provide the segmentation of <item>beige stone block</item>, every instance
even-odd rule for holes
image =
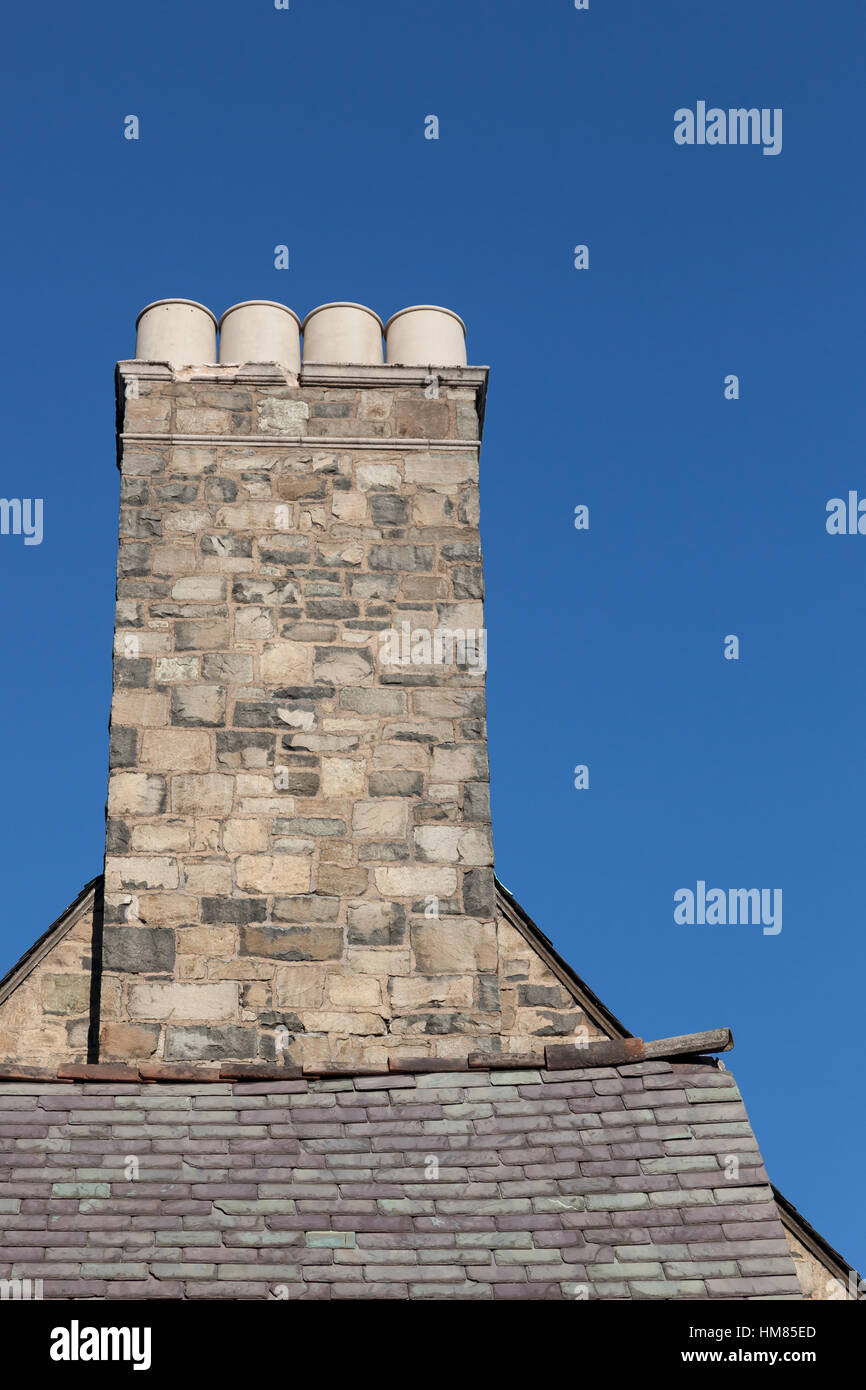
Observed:
[[[360,1012],[338,1012],[309,1010],[304,1018],[307,1031],[331,1033],[344,1033],[369,1036],[383,1034],[386,1030],[385,1020],[379,1014]]]
[[[289,855],[271,856],[270,855],[240,855],[236,865],[236,876],[239,887],[247,892],[268,894],[277,893],[302,894],[309,891],[311,884],[311,863],[309,858]]]
[[[478,712],[479,692],[475,690],[418,689],[411,692],[413,713],[420,716],[437,719],[446,719],[470,717],[477,717]],[[484,705],[483,692],[481,692],[481,709]]]
[[[129,1017],[138,1020],[170,1021],[174,1023],[195,1022],[214,1024],[236,1021],[238,1014],[238,987],[230,982],[197,984],[169,981],[132,984],[129,993]]]
[[[43,974],[40,981],[40,993],[42,1006],[46,1013],[69,1016],[82,1015],[88,1013],[90,1001],[90,974]]]
[[[205,925],[185,928],[176,933],[177,953],[202,957],[218,957],[224,962],[237,955],[238,945],[238,928],[227,926]]]
[[[369,390],[362,390],[358,410],[358,418],[380,421],[387,420],[393,411],[394,399],[394,393],[389,391]]]
[[[366,891],[368,884],[368,869],[360,867],[354,868],[340,866],[336,864],[322,862],[319,868],[317,890],[318,894],[346,897],[360,896]]]
[[[298,684],[310,683],[312,675],[313,650],[311,644],[286,640],[266,644],[261,656],[261,678],[263,683],[267,685]]]
[[[184,886],[187,891],[201,897],[230,896],[232,892],[232,874],[230,866],[226,864],[200,863],[191,862],[186,864],[184,874]]]
[[[377,770],[391,770],[426,771],[430,762],[430,754],[426,746],[405,742],[396,742],[394,743],[376,743],[373,752],[373,767]]]
[[[363,490],[383,488],[398,490],[402,487],[402,477],[400,469],[394,464],[368,464],[357,465],[355,472],[355,479],[357,488]]]
[[[363,492],[357,491],[350,491],[346,492],[334,492],[332,500],[332,513],[337,520],[345,522],[362,522],[366,519],[367,511],[367,499]]]
[[[414,922],[411,927],[411,938],[417,969],[421,974],[436,976],[442,974],[492,973],[497,970],[497,948],[495,924],[479,922],[473,919],[460,918],[447,920],[427,920]]]
[[[349,840],[328,839],[322,841],[320,848],[320,863],[338,864],[346,867],[354,863],[355,852],[353,843]]]
[[[353,808],[352,825],[353,831],[356,835],[382,839],[403,839],[406,835],[408,827],[408,805],[406,801],[398,800],[377,799],[357,802]]]
[[[467,450],[464,454],[453,450],[446,453],[417,453],[408,455],[404,463],[406,481],[439,491],[451,491],[459,484],[478,480],[478,460],[476,452]]]
[[[253,501],[249,500],[237,504],[221,506],[218,510],[216,524],[218,528],[227,530],[233,533],[253,531],[258,533],[284,529],[287,509],[285,503],[279,503],[272,500]]]
[[[231,810],[234,791],[234,778],[220,774],[190,774],[174,775],[171,780],[171,810],[178,814],[213,815],[223,819]]]
[[[161,1030],[155,1026],[150,1027],[117,1022],[110,1022],[105,1024],[101,1031],[100,1044],[100,1056],[105,1060],[117,1060],[129,1058],[142,1059],[155,1056]]]
[[[322,1006],[324,995],[325,973],[319,966],[302,964],[277,965],[274,971],[273,979],[274,1001],[277,1008],[285,1010],[317,1009]]]
[[[248,815],[266,818],[276,815],[285,816],[294,814],[295,800],[284,795],[269,797],[248,796],[239,798],[236,808],[238,814],[243,816]]]
[[[192,602],[219,603],[224,601],[226,596],[226,581],[221,575],[197,575],[178,579],[172,586],[171,598],[179,602]]]
[[[168,697],[165,693],[139,690],[115,690],[112,701],[111,721],[114,726],[160,727],[168,724]]]
[[[203,674],[207,680],[231,686],[251,685],[253,681],[253,656],[248,654],[233,652],[209,653],[203,660]]]
[[[274,783],[273,778],[270,774],[252,773],[239,773],[236,778],[236,792],[238,797],[242,798],[246,797],[267,795],[274,791]]]
[[[378,1009],[382,1002],[382,985],[379,979],[371,975],[339,975],[333,974],[328,977],[327,984],[328,1003],[338,1009]]]
[[[149,926],[166,926],[195,921],[198,915],[198,903],[196,899],[184,893],[176,892],[144,892],[138,895],[138,907],[140,919]]]
[[[134,658],[154,656],[171,651],[171,633],[160,631],[142,631],[116,630],[114,641],[114,654],[121,658]],[[118,627],[122,627],[118,617]]]
[[[285,434],[291,437],[298,437],[306,433],[307,424],[309,416],[309,406],[306,402],[298,400],[283,400],[268,396],[258,402],[258,429],[263,432]]]
[[[152,567],[154,575],[163,576],[174,576],[193,573],[197,566],[198,557],[194,545],[174,544],[154,546],[152,553]]]
[[[212,525],[212,519],[210,513],[203,508],[185,507],[177,510],[167,512],[163,519],[164,532],[166,536],[172,536],[197,533]]]
[[[204,731],[167,729],[145,731],[142,738],[140,764],[144,768],[151,768],[174,772],[191,771],[206,771],[211,765],[211,743],[209,735]]]
[[[394,1009],[417,1009],[437,1005],[446,1005],[463,1008],[471,1008],[473,1004],[473,977],[453,975],[438,977],[416,975],[394,979],[391,988],[391,1001]]]
[[[477,778],[479,774],[479,746],[470,744],[457,746],[452,748],[440,747],[433,749],[431,776],[432,781],[444,783],[456,783]]]
[[[428,786],[427,799],[441,805],[451,814],[456,815],[458,810],[459,798],[459,784],[447,784],[431,782]]]
[[[356,566],[361,564],[365,557],[365,548],[358,540],[340,544],[329,544],[323,540],[320,544],[322,559],[325,565],[344,565]]]
[[[210,959],[207,966],[208,978],[242,981],[268,980],[272,978],[275,967],[272,961],[236,958],[225,961]]]
[[[449,595],[449,584],[446,576],[415,574],[403,576],[401,580],[401,598],[410,601],[421,601],[435,599],[446,599]]]
[[[355,741],[355,747],[360,742],[369,742],[375,735],[378,726],[376,719],[365,719],[357,717],[335,717],[323,716],[321,723],[324,733],[351,733],[359,736]],[[298,727],[312,728],[314,723],[310,722],[307,726],[299,725]]]
[[[219,838],[221,826],[220,821],[199,818],[193,821],[192,851],[198,854],[213,854],[219,852]]]
[[[363,795],[365,788],[366,763],[361,760],[346,759],[333,757],[323,757],[321,764],[321,794],[325,797],[351,797]]]
[[[236,642],[247,643],[258,643],[274,636],[276,631],[271,609],[257,605],[245,605],[236,609],[234,621],[234,634]]]
[[[428,895],[450,898],[457,890],[457,871],[451,868],[421,865],[375,868],[376,887],[384,895],[390,897],[401,897],[422,898]]]
[[[203,981],[209,978],[207,961],[204,957],[195,955],[178,955],[176,958],[174,975],[177,980],[188,981],[198,980]]]
[[[168,434],[171,411],[171,398],[167,395],[159,394],[144,383],[140,383],[138,395],[125,396],[124,422],[125,430],[139,434]]]
[[[242,819],[232,818],[225,823],[222,834],[223,846],[226,852],[236,854],[247,854],[265,851],[268,846],[268,829],[266,824],[256,819]]]
[[[156,660],[155,668],[155,678],[158,683],[169,683],[198,681],[200,676],[200,658],[196,656],[183,657],[173,656]]]
[[[493,847],[491,833],[489,827],[470,827],[461,833],[458,848],[458,855],[460,863],[470,866],[485,866],[493,864]]]
[[[441,527],[453,524],[454,505],[450,498],[443,494],[432,492],[419,492],[412,497],[412,525],[423,527],[429,526]]]
[[[346,648],[323,657],[314,664],[314,676],[316,680],[338,686],[370,684],[372,680],[372,672],[369,659],[364,654]]]
[[[341,927],[312,925],[295,927],[275,928],[268,926],[247,926],[242,929],[242,947],[245,952],[253,956],[281,958],[290,953],[293,958],[300,961],[318,961],[339,960],[343,953],[343,932]]]
[[[122,889],[134,891],[151,889],[177,889],[179,881],[177,861],[173,858],[160,857],[107,856],[105,878],[105,891],[116,892]]]
[[[222,620],[206,621],[185,620],[176,624],[176,648],[185,651],[214,651],[225,650],[229,645],[229,632],[228,623]]]
[[[355,734],[340,734],[334,733],[297,731],[292,739],[292,749],[317,753],[339,753],[358,750],[360,739]]]
[[[300,1047],[301,1055],[300,1064],[304,1066],[320,1066],[324,1063],[329,1063],[333,1061],[332,1040],[327,1037],[303,1034],[296,1041],[295,1045]]]
[[[210,726],[222,725],[224,721],[226,702],[226,693],[224,688],[217,685],[199,683],[176,689],[173,693],[172,702],[173,719],[178,724],[204,724]]]
[[[181,446],[174,446],[168,454],[168,472],[173,473],[203,473],[209,468],[214,468],[217,463],[217,450],[213,449],[201,448],[186,449]]]
[[[162,813],[166,804],[166,778],[154,774],[118,771],[110,773],[108,797],[108,816],[121,818],[126,815],[154,816]]]
[[[301,507],[299,517],[299,527],[300,531],[321,530],[326,530],[329,524],[329,514],[324,506]]]
[[[459,856],[459,844],[463,833],[459,827],[432,825],[425,825],[414,828],[414,838],[418,858],[426,862],[457,863]]]
[[[316,716],[314,712],[309,710],[296,710],[278,706],[277,714],[280,719],[289,729],[305,731],[314,729],[316,722]]]

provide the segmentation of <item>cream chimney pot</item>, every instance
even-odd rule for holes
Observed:
[[[219,363],[276,362],[296,375],[300,369],[300,319],[289,307],[272,301],[254,300],[235,305],[225,311],[219,322],[220,334]]]
[[[168,362],[172,366],[214,364],[217,359],[216,333],[218,321],[210,310],[197,302],[185,299],[164,299],[146,306],[137,317],[136,360]]]
[[[405,308],[391,317],[385,327],[387,361],[388,365],[421,366],[431,365],[444,366],[467,366],[465,323],[452,311],[438,306],[421,305]]]
[[[304,335],[303,360],[305,364],[326,364],[383,365],[382,321],[373,311],[362,305],[340,302],[320,306],[308,314],[303,325]]]

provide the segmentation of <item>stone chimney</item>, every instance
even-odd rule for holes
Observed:
[[[165,300],[139,315],[136,357],[117,368],[121,495],[100,1001],[99,1057],[358,1064],[394,1057],[451,1056],[504,1048],[489,806],[478,472],[487,369],[466,366],[464,324],[449,310],[426,306],[402,310],[384,327],[374,312],[355,304],[322,305],[301,322],[288,307],[261,301],[233,306],[218,323],[210,311],[188,300]]]

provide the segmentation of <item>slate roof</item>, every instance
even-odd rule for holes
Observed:
[[[496,879],[497,907],[511,924],[542,957],[552,971],[573,996],[587,1015],[609,1038],[617,1040],[631,1040],[633,1036],[621,1021],[610,1011],[566,961],[558,954],[553,945],[504,885]],[[90,910],[95,896],[101,888],[102,880],[101,875],[89,881],[64,911],[18,960],[0,981],[0,1005],[8,997],[50,951],[55,944],[62,939],[86,911]],[[716,1063],[703,1059],[692,1059],[688,1061],[646,1061],[629,1065],[612,1068],[598,1065],[584,1069],[579,1076],[578,1071],[567,1074],[574,1079],[571,1084],[584,1083],[582,1094],[589,1097],[585,1084],[591,1084],[595,1094],[601,1095],[604,1090],[596,1091],[596,1083],[613,1082],[617,1077],[625,1083],[626,1078],[631,1078],[619,1093],[611,1090],[610,1094],[625,1094],[637,1076],[660,1076],[663,1068],[672,1068],[665,1075],[682,1074],[687,1066],[697,1066],[702,1079],[698,1090],[720,1085],[719,1080],[706,1082],[707,1068],[711,1069],[717,1078],[727,1078],[730,1085],[730,1073],[718,1072]],[[850,1278],[858,1279],[857,1271],[815,1230],[795,1207],[773,1186],[766,1189],[770,1194],[770,1199],[775,1203],[776,1217],[828,1270],[832,1275],[847,1286]],[[262,1075],[261,1079],[221,1083],[228,1085],[225,1094],[241,1096],[248,1094],[271,1094],[278,1097],[294,1094],[308,1094],[317,1087],[336,1088],[341,1084],[337,1078],[301,1079],[290,1081],[275,1080]],[[505,1078],[511,1073],[503,1071],[489,1073],[488,1084],[501,1087],[509,1084],[513,1085],[516,1095],[511,1097],[512,1105],[525,1100],[524,1092],[528,1086],[544,1087],[530,1102],[536,1104],[555,1099],[554,1087],[567,1085],[564,1072],[547,1072],[542,1068],[539,1082],[529,1080],[524,1069],[521,1079],[517,1079],[520,1068],[513,1068],[514,1082],[506,1083]],[[767,1296],[759,1294],[729,1294],[723,1291],[717,1280],[729,1279],[774,1278],[787,1277],[768,1273],[756,1274],[752,1272],[755,1267],[748,1263],[744,1266],[740,1264],[740,1260],[782,1259],[781,1253],[771,1252],[769,1244],[761,1249],[762,1253],[751,1256],[736,1256],[732,1254],[730,1260],[722,1260],[723,1264],[737,1263],[737,1275],[730,1272],[713,1278],[706,1276],[704,1280],[707,1286],[705,1292],[696,1296],[703,1297],[752,1296],[756,1297]],[[346,1086],[351,1089],[358,1087],[361,1091],[376,1090],[376,1080],[380,1082],[382,1092],[390,1096],[392,1090],[398,1091],[414,1085],[425,1091],[432,1084],[430,1074],[420,1069],[413,1075],[394,1076],[390,1078],[342,1078]],[[25,1073],[29,1074],[34,1081],[42,1082],[49,1088],[45,1094],[52,1095],[51,1086],[56,1085],[57,1074],[38,1068],[4,1068],[0,1072],[0,1120],[2,1116],[5,1097],[15,1093],[16,1082],[5,1079],[16,1074],[23,1080]],[[447,1073],[449,1088],[463,1090],[464,1100],[453,1104],[471,1104],[478,1099],[479,1071],[470,1071],[465,1074],[463,1082],[459,1083],[452,1072]],[[605,1283],[605,1297],[659,1296],[657,1290],[644,1295],[631,1288],[632,1283],[641,1284],[641,1280],[627,1279]],[[658,1205],[660,1198],[652,1199],[651,1189],[627,1188],[638,1196],[645,1191],[650,1204],[645,1208],[642,1203],[638,1210],[644,1209],[656,1217],[657,1222],[668,1222],[670,1217],[655,1215],[659,1211],[664,1212],[665,1208]],[[117,1094],[129,1096],[131,1086],[136,1092],[146,1078],[131,1071],[128,1078],[129,1085],[117,1083]],[[667,1260],[646,1261],[650,1264],[658,1263],[672,1267],[660,1276],[654,1274],[648,1282],[658,1282],[660,1277],[665,1282],[676,1282],[670,1277],[674,1267],[682,1262],[672,1258]],[[726,1224],[733,1230],[734,1226],[739,1227],[741,1232],[745,1229],[745,1223],[756,1218],[754,1214],[760,1212],[759,1221],[764,1222],[769,1219],[761,1207],[754,1207],[751,1216],[737,1221],[729,1220]],[[150,1080],[167,1079],[165,1073],[174,1070],[176,1077],[172,1092],[180,1098],[181,1092],[176,1089],[182,1069],[163,1069],[163,1077],[159,1076],[159,1067],[152,1066]],[[678,1223],[687,1228],[700,1226],[711,1218],[693,1212],[689,1220]],[[607,1175],[612,1179],[640,1179],[650,1174],[612,1172]],[[693,1181],[700,1169],[684,1168],[683,1190],[688,1190],[688,1182]],[[616,1164],[627,1160],[598,1157],[585,1159],[586,1163]],[[75,1088],[80,1103],[87,1107],[88,1085],[84,1084]],[[537,1281],[527,1277],[525,1290],[512,1296],[537,1296],[531,1290]],[[560,1290],[559,1295],[548,1291],[540,1296],[584,1296],[564,1293],[564,1285],[570,1281],[559,1279]],[[723,1234],[723,1242],[690,1242],[697,1245],[719,1244],[730,1239],[733,1245],[738,1244],[730,1234]],[[397,1108],[400,1102],[396,1102],[393,1114],[396,1119],[407,1118],[407,1111]],[[2,1252],[0,1252],[0,1278],[13,1267],[8,1263],[4,1265]],[[669,1081],[653,1083],[655,1090],[668,1090],[673,1084]],[[572,1176],[575,1169],[570,1159],[560,1159],[554,1154],[554,1166],[560,1163],[571,1164]],[[625,1246],[628,1242],[617,1237],[617,1244],[611,1246],[615,1255],[619,1246]],[[618,1283],[628,1285],[631,1291],[624,1294],[614,1286]],[[766,1239],[772,1243],[778,1240],[778,1233],[772,1238],[765,1233],[756,1239]],[[208,1069],[198,1067],[195,1073],[200,1081]],[[197,1292],[190,1293],[185,1296],[215,1296],[201,1293],[196,1284]],[[33,1099],[37,1112],[42,1108],[41,1100]],[[632,1230],[650,1230],[654,1227],[634,1226]],[[67,1068],[65,1080],[67,1087],[72,1079]],[[611,1230],[617,1229],[621,1222],[615,1222],[611,1219]],[[580,1224],[576,1222],[572,1228],[564,1225],[563,1229],[580,1229]],[[711,1123],[706,1118],[709,1112],[704,1110],[702,1123]],[[744,1110],[740,1123],[749,1124]],[[696,1153],[692,1157],[705,1158],[711,1155]],[[749,1126],[748,1132],[750,1143],[755,1143]],[[54,1296],[69,1297],[80,1295],[65,1293]],[[607,1219],[599,1217],[599,1230]],[[530,1059],[534,1066],[544,1058]],[[675,1139],[655,1141],[676,1144]],[[704,1277],[693,1273],[692,1278],[699,1281]],[[618,1103],[611,1102],[611,1109],[620,1108]],[[553,1120],[553,1112],[541,1117]],[[336,1089],[328,1089],[327,1094],[337,1094]],[[620,1189],[615,1185],[611,1195],[615,1195]],[[582,1181],[583,1173],[578,1178],[572,1177],[572,1181]],[[499,1155],[503,1164],[507,1156],[503,1153]],[[563,1196],[578,1196],[582,1194],[564,1193]],[[152,1276],[148,1274],[145,1281],[150,1284]],[[659,1118],[653,1111],[653,1124]],[[762,1194],[761,1201],[762,1207],[767,1199]],[[675,1296],[686,1297],[693,1295],[684,1293]],[[563,1212],[577,1209],[562,1207]],[[45,1117],[37,1113],[37,1117],[41,1122]],[[587,1128],[597,1128],[588,1121]],[[715,1208],[725,1203],[711,1203]],[[757,1147],[749,1151],[756,1156]],[[529,1231],[524,1231],[521,1238],[525,1238]],[[659,1247],[659,1241],[649,1242]],[[565,1245],[551,1248],[566,1249]],[[564,1264],[572,1262],[563,1257]],[[600,1147],[607,1147],[598,1139]],[[580,1097],[576,1094],[571,1099],[576,1100]],[[88,1071],[81,1068],[82,1076]],[[281,1105],[283,1101],[277,1100],[276,1105]],[[688,1158],[687,1154],[670,1156],[680,1156]],[[130,1286],[124,1283],[124,1288],[128,1290]],[[489,1063],[489,1057],[481,1060]],[[494,1296],[500,1296],[494,1288]],[[476,1296],[488,1296],[479,1292]],[[165,1284],[160,1282],[164,1293]],[[218,1076],[214,1075],[213,1080],[218,1081]],[[44,1133],[40,1125],[39,1133]],[[531,1164],[533,1169],[539,1165]],[[698,1114],[695,1110],[689,1114]],[[662,1158],[667,1155],[657,1155]],[[684,1204],[682,1210],[687,1210]]]
[[[14,1182],[0,1190],[19,1209],[3,1221],[13,1237],[0,1243],[0,1278],[42,1278],[44,1298],[561,1299],[800,1299],[799,1284],[767,1177],[735,1083],[711,1058],[681,1062],[660,1060],[573,1069],[468,1070],[334,1078],[193,1083],[0,1083],[0,1122],[8,1125],[12,1148],[0,1161],[10,1173],[19,1147],[27,1158],[27,1210],[15,1201]],[[141,1165],[133,1182],[126,1167],[132,1151]],[[739,1155],[735,1175],[726,1161],[729,1150]]]

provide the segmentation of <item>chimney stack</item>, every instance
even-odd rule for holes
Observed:
[[[101,989],[100,1057],[377,1065],[389,1057],[462,1057],[472,1050],[510,1050],[500,999],[501,956],[495,919],[484,694],[486,643],[479,530],[478,463],[487,369],[466,366],[464,324],[452,311],[426,305],[399,311],[384,326],[372,310],[347,302],[320,306],[303,321],[288,307],[262,300],[235,305],[218,322],[208,309],[189,300],[162,300],[139,315],[136,359],[118,364],[121,492]]]

